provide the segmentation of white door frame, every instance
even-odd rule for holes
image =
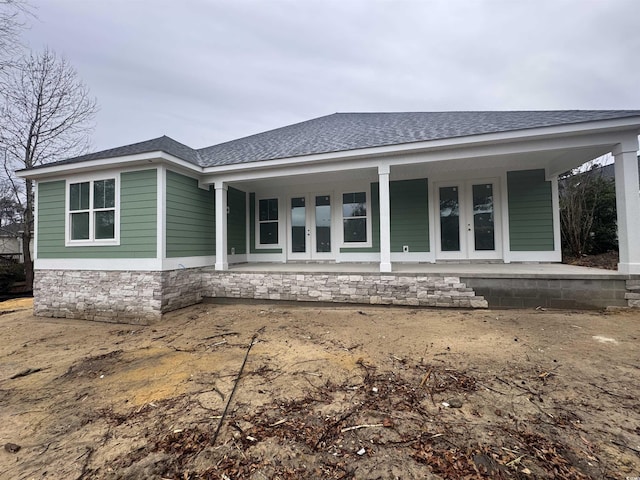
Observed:
[[[286,234],[287,244],[287,260],[331,260],[335,259],[336,244],[335,225],[334,218],[335,214],[334,197],[333,192],[329,191],[324,191],[320,192],[292,194],[286,196],[286,212],[287,230]],[[328,196],[330,200],[330,210],[331,218],[329,224],[331,230],[330,239],[331,251],[327,252],[316,252],[316,207],[315,202],[317,196]],[[293,198],[305,198],[305,252],[293,252],[292,226],[293,224],[291,203]]]
[[[435,230],[435,246],[436,260],[487,260],[502,259],[502,240],[501,193],[500,179],[497,177],[466,180],[455,180],[440,182],[434,182],[433,209],[432,208]],[[473,185],[492,184],[493,204],[494,250],[475,250],[473,199]],[[458,188],[460,249],[456,251],[443,251],[441,243],[440,196],[440,191],[441,187],[454,187]]]

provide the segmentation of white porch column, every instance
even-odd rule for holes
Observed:
[[[615,182],[619,252],[620,256],[618,266],[618,272],[628,274],[640,274],[640,184],[638,176],[638,143],[637,136],[615,146],[612,152],[615,160]]]
[[[391,260],[390,229],[390,204],[389,181],[390,167],[387,165],[382,165],[378,167],[379,185],[380,228],[380,272],[392,272]]]
[[[227,193],[228,187],[225,182],[215,182],[215,204],[216,226],[216,251],[215,270],[228,270],[227,251]]]

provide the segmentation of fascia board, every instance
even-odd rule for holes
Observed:
[[[156,151],[139,154],[99,159],[83,162],[46,166],[31,170],[24,169],[16,171],[16,175],[21,178],[30,179],[38,179],[63,175],[80,172],[87,172],[99,170],[106,168],[117,168],[160,163],[176,166],[198,174],[202,173],[202,168],[165,152],[161,151]]]
[[[282,159],[259,161],[239,164],[205,167],[202,172],[214,175],[283,167],[295,164],[329,162],[348,159],[368,158],[416,153],[432,150],[456,149],[481,145],[519,142],[523,140],[535,140],[573,136],[626,130],[640,134],[640,116],[628,118],[546,127],[452,138],[378,147],[365,148],[354,150],[290,157]]]

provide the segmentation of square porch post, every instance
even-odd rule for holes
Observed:
[[[378,167],[379,185],[380,228],[380,272],[392,272],[390,245],[390,198],[389,183],[390,167],[387,165],[382,165]]]
[[[638,152],[638,141],[636,136],[615,146],[612,152],[615,160],[615,182],[617,217],[617,223],[619,247],[619,255],[618,272],[626,274],[640,274],[640,187],[637,156]]]
[[[227,193],[228,187],[225,182],[215,182],[215,206],[216,226],[215,230],[216,236],[216,247],[215,270],[228,270],[227,249]]]

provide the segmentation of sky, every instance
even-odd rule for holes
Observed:
[[[67,58],[100,104],[91,149],[96,151],[167,135],[196,149],[337,112],[488,110],[614,109],[640,109],[640,0],[141,0],[28,0],[36,13],[23,35],[23,43],[36,52],[46,47]]]

